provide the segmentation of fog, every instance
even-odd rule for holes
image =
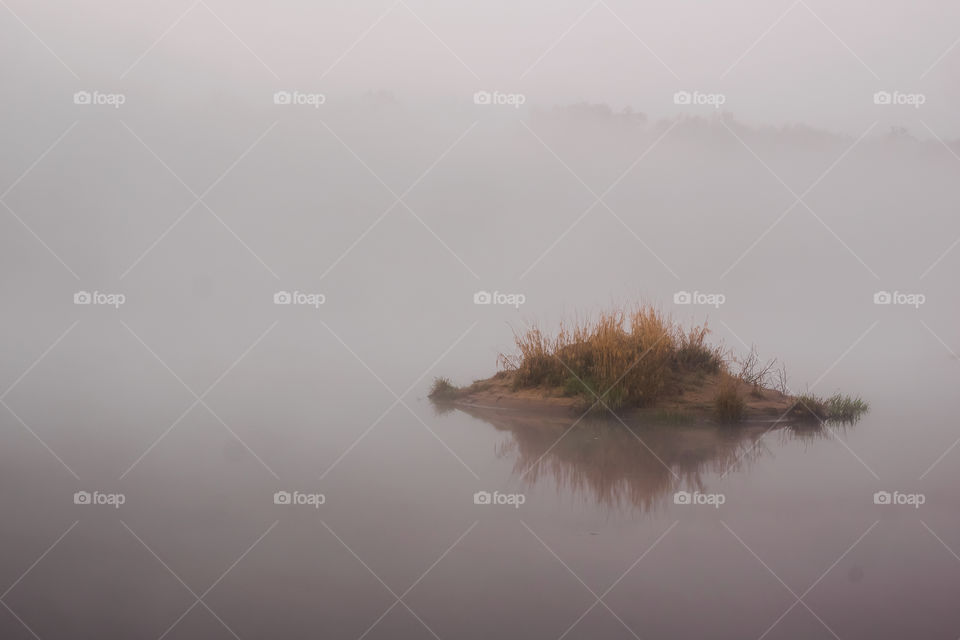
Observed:
[[[512,328],[598,310],[612,303],[647,299],[684,321],[708,319],[717,337],[738,351],[751,344],[789,364],[795,385],[810,384],[875,321],[879,323],[864,356],[888,363],[915,356],[919,347],[946,352],[919,320],[955,350],[950,281],[956,266],[956,149],[867,123],[856,136],[831,134],[805,127],[750,127],[728,116],[651,121],[614,114],[601,105],[490,113],[491,105],[467,105],[445,113],[392,100],[356,99],[347,107],[265,106],[255,118],[223,113],[206,129],[192,112],[178,112],[191,131],[164,135],[170,121],[114,109],[55,128],[44,142],[70,131],[5,197],[6,321],[54,339],[74,320],[121,318],[148,343],[171,358],[172,369],[196,368],[195,386],[212,382],[221,367],[204,368],[197,351],[218,354],[228,363],[273,321],[282,323],[274,339],[303,332],[330,340],[324,321],[390,383],[404,388],[474,322],[478,325],[445,370],[463,381],[491,372],[497,352],[510,349]],[[120,314],[73,307],[71,296],[77,290],[121,292],[127,297]],[[319,309],[275,307],[272,294],[280,290],[322,293],[327,299]],[[924,307],[876,307],[872,295],[883,290],[925,294]],[[676,291],[720,292],[727,299],[721,307],[673,305]],[[521,308],[473,305],[477,290],[524,294]],[[855,386],[859,371],[834,370],[837,386]],[[323,358],[356,361],[334,340]],[[37,356],[37,349],[25,347],[20,356],[23,369]],[[338,366],[322,367],[327,383],[338,380]]]
[[[880,536],[916,562],[899,564],[874,537],[840,584],[815,608],[846,637],[889,630],[955,634],[960,622],[945,599],[960,576],[947,548],[960,549],[955,506],[957,432],[952,407],[960,363],[955,278],[960,263],[958,86],[960,5],[873,3],[483,3],[30,3],[0,2],[2,153],[0,160],[0,385],[4,488],[6,558],[0,567],[11,593],[2,629],[11,637],[101,637],[161,634],[195,598],[160,595],[143,575],[174,580],[143,546],[153,549],[199,595],[276,520],[277,530],[222,588],[223,623],[199,607],[176,628],[181,637],[316,636],[310,612],[321,612],[330,637],[356,637],[476,520],[482,523],[414,607],[445,638],[512,634],[528,625],[535,637],[558,637],[588,604],[555,583],[579,585],[528,532],[541,532],[600,595],[675,520],[681,523],[649,576],[619,592],[618,614],[640,601],[655,637],[760,635],[792,601],[769,603],[762,565],[705,553],[720,539],[744,553],[718,520],[752,541],[798,594],[876,519]],[[512,353],[513,332],[643,300],[683,322],[709,322],[713,339],[738,356],[752,348],[786,366],[792,390],[859,394],[871,403],[870,417],[849,432],[807,440],[752,434],[715,445],[730,466],[700,473],[718,454],[685,455],[688,441],[658,441],[670,467],[695,464],[698,487],[727,487],[729,511],[690,517],[656,501],[676,488],[663,469],[629,476],[644,508],[622,511],[556,483],[523,482],[516,473],[552,450],[543,432],[519,432],[466,413],[436,414],[424,398],[435,375],[463,384],[495,373],[498,353]],[[869,494],[895,486],[927,490],[927,511],[875,519]],[[560,448],[552,474],[605,487],[605,458]],[[929,610],[899,619],[858,615],[932,575],[919,589]],[[527,491],[526,511],[477,514],[468,494],[496,487]],[[276,490],[313,487],[327,494],[328,507],[292,516],[268,501]],[[690,584],[719,619],[715,627],[690,628],[672,594]],[[90,514],[69,495],[95,489],[124,491],[128,505]],[[376,630],[394,638],[428,632],[399,605]],[[742,618],[709,586],[739,582],[752,607]],[[463,603],[503,588],[491,618],[480,621]],[[28,567],[76,520],[76,532],[32,574]],[[523,304],[474,304],[478,291],[519,296]],[[783,623],[795,637],[824,627],[793,615]],[[612,452],[637,444],[621,434],[597,437]],[[393,595],[354,562],[354,550],[393,591]],[[600,535],[607,555],[591,561],[590,535]],[[324,550],[301,567],[295,555],[314,548],[320,536]],[[714,575],[702,584],[689,548]],[[122,594],[108,584],[118,575],[137,587]],[[805,541],[775,515],[789,510]],[[655,466],[640,447],[622,457]],[[722,296],[720,304],[695,304],[702,293]],[[741,467],[741,445],[758,459]],[[549,588],[549,604],[529,595]]]
[[[670,97],[679,90],[725,93],[728,109],[752,124],[802,123],[857,134],[864,119],[883,118],[883,125],[914,123],[918,115],[942,136],[960,136],[953,114],[958,102],[956,40],[957,6],[941,0],[908,4],[847,2],[841,6],[812,2],[761,3],[741,0],[720,4],[592,2],[527,3],[403,2],[333,3],[279,2],[266,9],[254,3],[192,2],[169,3],[119,2],[37,4],[11,1],[1,28],[12,65],[5,65],[4,82],[12,96],[56,95],[61,89],[87,84],[128,93],[132,103],[155,104],[158,94],[186,107],[221,100],[240,110],[268,88],[286,85],[329,94],[332,102],[368,91],[388,90],[413,103],[453,105],[480,89],[525,93],[532,105],[547,106],[587,101],[634,108],[659,118],[677,113]],[[876,109],[870,97],[878,90],[925,93],[922,115],[903,109]]]

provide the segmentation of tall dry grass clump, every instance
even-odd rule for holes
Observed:
[[[716,396],[714,402],[716,416],[721,422],[732,423],[740,421],[743,417],[746,407],[744,398],[740,390],[741,379],[725,370],[721,372]]]
[[[651,305],[639,305],[629,309],[619,308],[603,312],[594,320],[581,320],[562,325],[554,337],[549,337],[537,326],[515,334],[515,341],[519,354],[511,356],[501,354],[498,361],[502,369],[512,371],[515,387],[522,388],[540,386],[562,387],[568,394],[582,396],[588,403],[611,408],[651,406],[663,394],[679,371],[717,372],[724,366],[720,349],[706,345],[707,326],[701,326],[685,331]]]
[[[705,340],[710,331],[705,324],[691,327],[687,332],[677,329],[676,359],[678,365],[688,370],[697,370],[709,373],[718,373],[724,366],[724,359],[722,347],[718,346],[711,347]]]

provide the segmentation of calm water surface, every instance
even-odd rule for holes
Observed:
[[[749,150],[720,121],[687,119],[646,155],[666,125],[632,126],[547,110],[520,121],[471,108],[439,118],[404,106],[356,109],[331,97],[321,120],[309,110],[256,110],[241,117],[231,109],[161,118],[139,111],[132,93],[128,112],[84,120],[18,183],[19,177],[78,115],[48,123],[4,163],[5,203],[79,276],[77,281],[15,217],[0,212],[0,323],[0,638],[54,640],[292,638],[767,639],[960,638],[960,450],[955,398],[960,374],[957,292],[957,158],[941,145],[879,135],[850,150],[854,139],[735,126]],[[657,302],[679,322],[709,320],[714,338],[742,356],[752,343],[785,364],[796,388],[862,395],[872,409],[857,425],[820,431],[584,422],[511,418],[496,412],[438,412],[425,397],[435,374],[462,384],[490,374],[521,322],[541,321],[548,331],[562,318],[603,309],[613,300]],[[162,237],[194,199],[158,161],[159,157],[199,194],[235,163],[204,201],[222,220],[199,205]],[[125,293],[123,308],[72,304],[78,289]],[[526,295],[523,308],[472,304],[479,289]],[[724,293],[720,307],[671,305],[678,290]],[[279,289],[325,294],[322,308],[272,303]],[[873,304],[877,290],[924,293],[923,307]],[[922,506],[874,504],[876,492],[923,497]],[[276,120],[282,120],[242,162],[237,156]],[[699,496],[715,504],[675,504],[678,490]],[[481,492],[520,504],[474,504]],[[85,496],[124,504],[74,504]],[[387,208],[414,182],[403,207]]]
[[[305,397],[281,378],[264,385],[262,373],[276,363],[268,350],[204,399],[158,439],[195,399],[148,358],[118,357],[95,379],[70,376],[68,361],[86,342],[78,339],[35,371],[45,385],[20,384],[5,401],[62,458],[63,465],[9,412],[3,417],[2,498],[10,506],[1,528],[8,614],[0,617],[0,636],[8,638],[111,638],[493,638],[951,638],[960,632],[960,561],[948,548],[960,549],[956,486],[960,462],[949,453],[923,477],[954,427],[918,409],[915,419],[878,393],[873,411],[856,425],[817,430],[749,425],[737,428],[664,424],[626,427],[614,421],[545,420],[493,411],[440,411],[414,392],[398,405],[388,393],[352,403],[334,421],[317,407],[337,403],[336,388]],[[925,494],[921,507],[874,504],[873,493],[882,490]],[[122,506],[73,504],[75,490],[123,493]],[[323,494],[324,504],[274,504],[277,491]],[[475,504],[474,493],[521,494],[523,504]],[[85,407],[85,420],[71,423],[56,402]],[[675,504],[675,492],[683,491],[718,504]],[[158,385],[148,396],[136,390],[153,376]],[[38,397],[52,387],[63,394],[46,404]],[[354,390],[371,383],[357,370]],[[927,434],[921,447],[908,430]],[[89,419],[100,406],[104,422]]]

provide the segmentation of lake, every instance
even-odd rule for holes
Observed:
[[[335,390],[308,396],[257,373],[280,365],[273,349],[255,351],[207,398],[162,437],[165,428],[195,401],[152,356],[111,359],[115,372],[57,383],[73,350],[93,347],[70,336],[33,371],[60,392],[27,406],[28,376],[6,400],[74,470],[83,469],[79,481],[7,412],[3,453],[3,571],[12,587],[3,599],[13,613],[2,618],[3,637],[59,638],[135,637],[202,638],[237,637],[647,638],[949,637],[960,625],[954,597],[960,584],[956,491],[960,463],[949,454],[936,464],[936,446],[918,446],[918,431],[929,442],[948,442],[955,428],[950,420],[904,415],[900,404],[876,394],[873,410],[856,425],[796,428],[764,424],[729,426],[662,424],[624,426],[613,419],[543,419],[494,410],[440,410],[413,393],[391,409],[395,399],[359,371],[351,388],[368,387],[370,402],[356,402],[336,420],[316,408],[335,401]],[[50,424],[67,401],[109,406],[110,421]],[[874,504],[877,490],[924,495],[923,504]],[[135,392],[151,379],[154,398],[181,392],[178,403],[154,404]],[[73,504],[75,491],[99,492],[102,504]],[[109,503],[110,494],[123,494],[123,504]],[[129,410],[129,423],[113,421]]]
[[[440,118],[394,107],[349,109],[332,105],[322,121],[293,114],[272,128],[273,113],[221,114],[220,128],[196,127],[188,144],[131,106],[126,122],[156,156],[113,119],[80,122],[4,199],[37,236],[11,216],[2,216],[0,361],[0,497],[5,511],[0,530],[0,638],[545,638],[955,638],[960,635],[960,452],[955,405],[960,365],[956,324],[956,159],[936,143],[879,134],[863,141],[802,130],[756,131],[727,120],[633,125],[553,111],[526,120],[483,118],[452,110]],[[515,330],[637,299],[653,302],[682,322],[708,320],[715,340],[740,357],[755,343],[762,357],[785,363],[793,390],[860,395],[872,408],[857,424],[815,430],[758,424],[724,427],[512,416],[501,411],[439,411],[426,397],[434,375],[462,384],[492,375]],[[35,153],[3,161],[11,183],[55,137],[44,130],[28,145]],[[198,193],[214,184],[200,205],[157,156]]]

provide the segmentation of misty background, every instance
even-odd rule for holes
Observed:
[[[332,521],[391,584],[407,586],[469,523],[447,522],[435,505],[509,476],[510,464],[489,454],[498,440],[464,417],[447,430],[423,399],[436,374],[462,384],[493,374],[498,353],[512,351],[512,331],[643,299],[684,322],[708,320],[714,339],[741,355],[751,346],[785,364],[792,389],[861,394],[881,420],[849,434],[845,446],[816,444],[869,495],[875,478],[911,484],[936,461],[956,470],[954,401],[960,342],[955,278],[958,267],[960,6],[950,2],[596,3],[335,3],[115,2],[42,4],[5,0],[0,5],[0,297],[0,382],[5,448],[3,499],[29,527],[7,535],[9,584],[72,520],[48,508],[80,486],[119,486],[134,498],[124,517],[138,532],[180,521],[207,536],[196,540],[179,531],[158,544],[216,562],[184,570],[188,584],[207,585],[270,523],[248,501],[283,484],[321,484],[331,498]],[[739,514],[776,523],[776,494],[810,471],[801,458],[785,455],[789,478],[770,483],[763,506]],[[958,540],[949,504],[954,480],[945,470],[929,490],[945,499],[926,518]],[[124,540],[132,559],[146,556],[115,522],[100,522],[86,540]],[[480,290],[524,294],[521,308],[473,304]],[[123,293],[122,307],[73,304],[76,291]],[[873,304],[879,290],[924,294],[922,307]],[[720,308],[672,303],[678,291],[723,293]],[[320,307],[273,304],[278,290],[323,294]],[[123,95],[122,106],[74,103],[75,92]],[[923,105],[875,104],[875,92],[923,95]],[[723,106],[676,104],[674,94],[723,95]],[[322,96],[322,105],[275,103],[283,91]],[[476,103],[475,93],[522,95],[522,105]],[[47,605],[25,597],[14,609],[37,621]],[[383,520],[395,523],[389,541],[362,542]],[[297,528],[285,546],[314,544]],[[423,548],[394,552],[422,535]],[[175,614],[158,615],[158,634]],[[270,558],[284,566],[280,544]]]
[[[752,345],[786,365],[792,388],[859,393],[880,405],[929,370],[915,396],[937,400],[951,392],[958,345],[952,276],[956,272],[958,147],[950,99],[958,57],[950,48],[950,4],[926,7],[733,4],[722,8],[567,4],[539,7],[394,4],[314,7],[291,2],[264,9],[203,2],[173,6],[106,4],[52,7],[10,3],[0,24],[11,63],[3,65],[3,264],[4,380],[14,388],[8,403],[28,425],[50,421],[65,427],[41,435],[53,451],[68,450],[87,474],[117,477],[178,417],[185,384],[199,395],[262,336],[263,342],[212,391],[249,450],[273,467],[308,476],[336,460],[395,399],[381,383],[422,398],[434,374],[463,383],[492,374],[498,353],[511,351],[513,330],[644,298],[683,321],[708,321],[717,339],[741,355]],[[290,425],[315,445],[280,454],[271,424],[293,405],[324,426]],[[948,435],[899,442],[900,452],[928,464],[955,439]],[[873,305],[873,293],[883,290],[925,294],[922,308]],[[523,293],[522,308],[473,305],[476,290]],[[78,290],[123,293],[123,308],[73,305]],[[280,290],[321,293],[327,301],[319,308],[272,304]],[[722,307],[673,305],[676,291],[722,292]],[[723,92],[723,107],[673,104],[676,91]],[[872,93],[924,91],[923,106],[873,104]],[[74,104],[76,91],[123,94],[122,106]],[[109,434],[111,454],[87,447],[78,422]],[[477,91],[523,94],[523,105],[474,103]],[[277,90],[322,95],[323,105],[274,103]],[[68,336],[23,380],[17,378],[71,326]]]

